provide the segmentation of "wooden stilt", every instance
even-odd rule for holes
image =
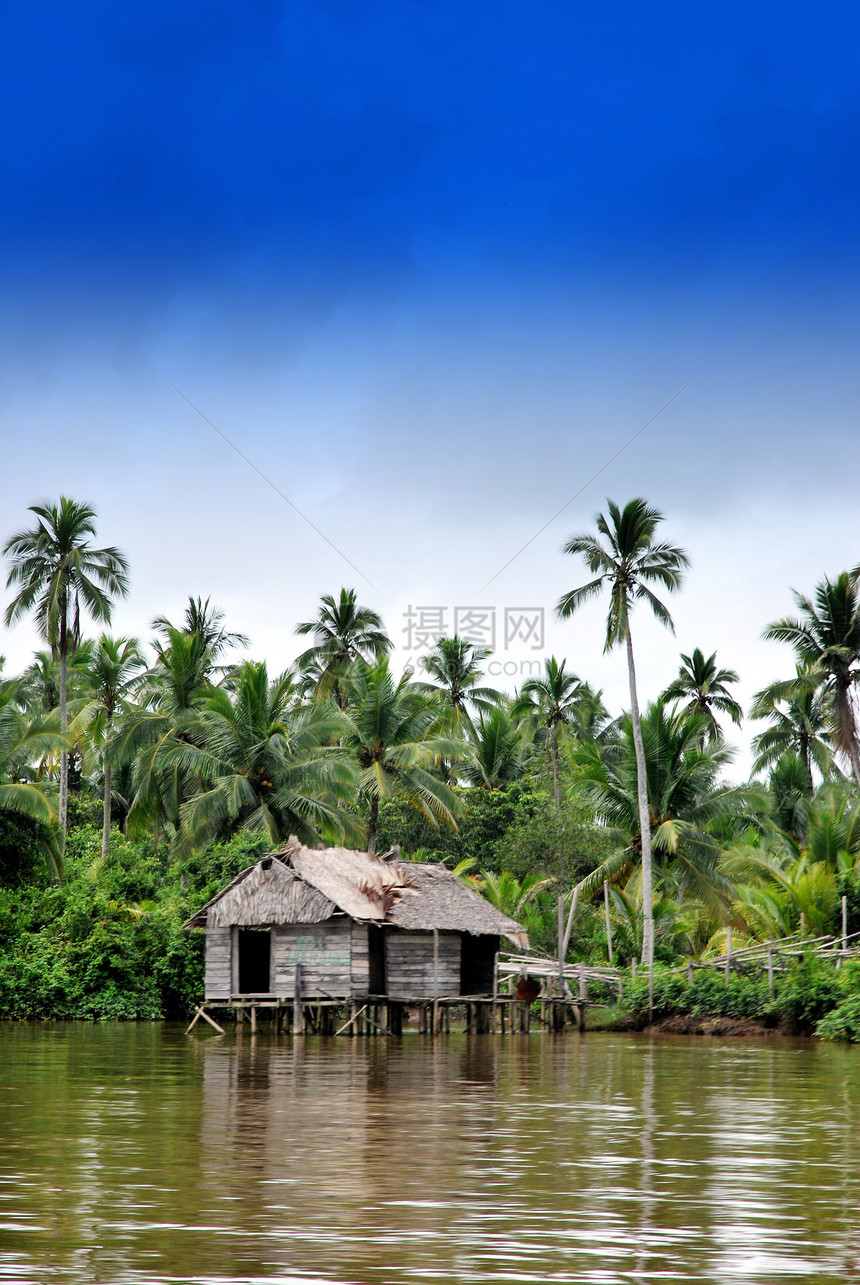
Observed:
[[[296,962],[294,976],[293,1017],[293,1035],[299,1035],[304,1034],[304,1024],[302,1004],[302,987],[301,964]]]
[[[194,1016],[191,1023],[187,1029],[186,1034],[190,1034],[194,1027],[201,1018],[214,1028],[218,1034],[224,1035],[225,1033],[222,1027],[211,1017],[205,1011],[202,1005],[196,1008]]]

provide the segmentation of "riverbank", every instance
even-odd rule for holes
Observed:
[[[647,1030],[653,1033],[678,1035],[773,1038],[816,1037],[823,1040],[860,1041],[860,961],[849,961],[837,969],[832,961],[808,956],[776,976],[772,992],[765,976],[750,972],[736,972],[727,977],[713,970],[697,970],[691,979],[680,969],[658,968],[655,972],[653,991],[653,1015],[649,1018],[650,1001],[648,979],[641,974],[625,983],[622,1002],[589,1010],[588,1029],[622,1032]]]

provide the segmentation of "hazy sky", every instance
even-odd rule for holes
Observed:
[[[116,612],[115,629],[145,635],[154,614],[180,615],[187,594],[211,595],[277,669],[296,655],[295,623],[312,615],[319,595],[353,583],[404,644],[408,608],[471,608],[495,609],[497,660],[513,686],[526,664],[555,650],[620,708],[626,696],[623,656],[602,656],[601,607],[559,626],[551,607],[584,573],[558,550],[606,500],[642,494],[666,512],[665,536],[687,547],[693,567],[673,605],[678,638],[637,619],[644,696],[674,676],[680,651],[699,645],[742,673],[742,697],[791,669],[789,653],[759,640],[764,624],[791,609],[791,593],[860,560],[857,496],[858,286],[860,279],[860,20],[853,6],[448,3],[77,4],[11,2],[2,11],[0,250],[3,266],[0,501],[4,537],[27,522],[26,505],[65,492],[96,505],[103,542],[120,544],[132,562],[133,594]],[[692,377],[693,383],[487,588],[497,570]],[[168,378],[360,569],[360,576],[168,385]],[[544,645],[505,644],[504,624],[524,608],[545,610]],[[34,635],[25,625],[0,637],[11,671],[25,664]]]

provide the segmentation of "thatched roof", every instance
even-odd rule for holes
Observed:
[[[442,866],[401,861],[398,849],[384,857],[343,848],[311,849],[292,839],[285,850],[266,857],[242,873],[187,921],[186,928],[240,926],[320,922],[339,912],[361,922],[386,923],[408,930],[440,930],[519,937],[523,927],[503,914]]]

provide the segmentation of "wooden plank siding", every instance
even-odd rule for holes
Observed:
[[[367,925],[353,922],[351,934],[351,995],[367,995],[369,988],[369,966],[368,929]]]
[[[385,953],[387,994],[393,998],[416,999],[434,999],[434,937],[432,932],[390,930],[386,931]],[[438,935],[438,996],[458,995],[460,991],[460,961],[461,943],[459,933],[440,931]]]
[[[273,926],[272,933],[273,986],[275,995],[283,998],[292,997],[294,992],[296,962],[301,964],[301,994],[308,998],[342,998],[352,995],[352,922],[343,915],[317,924],[294,924]]]
[[[224,928],[211,928],[206,931],[204,990],[206,999],[215,998],[227,998],[231,996],[233,983],[232,972],[232,938],[233,930],[229,927]]]

